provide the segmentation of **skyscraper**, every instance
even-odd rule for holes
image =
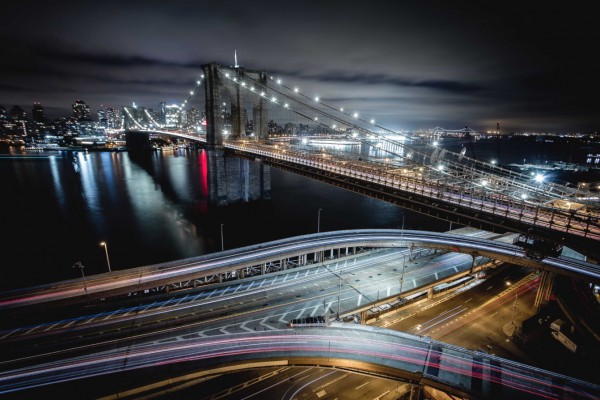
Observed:
[[[12,120],[17,121],[23,121],[27,120],[27,114],[20,106],[16,105],[14,106],[13,106],[10,112],[10,116]]]
[[[42,123],[46,122],[47,118],[45,111],[42,105],[38,102],[34,102],[33,104],[32,113],[32,117],[35,122]]]
[[[72,106],[73,112],[73,116],[76,120],[81,121],[88,121],[91,119],[90,116],[90,109],[89,107],[84,101],[80,100],[76,100],[74,104]]]

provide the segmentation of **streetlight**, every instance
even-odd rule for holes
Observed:
[[[317,233],[321,232],[320,231],[320,214],[322,210],[322,208],[319,208],[318,211],[318,216]]]
[[[108,268],[109,272],[112,272],[108,253],[107,244],[105,241],[103,241],[98,244],[103,247],[104,247],[107,263]]]
[[[403,264],[401,277],[400,282],[399,296],[402,296],[402,290],[404,274],[405,270],[406,262],[406,255],[404,252],[403,257]]]
[[[81,262],[76,262],[73,266],[73,268],[79,268],[81,271],[82,276],[84,285],[84,290],[87,297],[88,294],[87,287],[84,272],[84,267]]]
[[[402,218],[401,235],[401,241],[403,240],[404,226],[405,219],[405,215],[403,211],[402,214]]]
[[[224,245],[223,232],[223,228],[224,224],[222,222],[220,226],[221,239],[221,243],[222,251],[224,251]]]

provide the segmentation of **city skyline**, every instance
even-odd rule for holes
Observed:
[[[206,62],[234,65],[234,50],[239,63],[249,68],[263,70],[328,103],[353,109],[389,128],[411,130],[441,126],[452,130],[468,125],[480,130],[494,129],[498,120],[506,130],[595,133],[600,122],[595,112],[598,82],[588,53],[599,36],[591,22],[598,6],[590,2],[572,2],[559,9],[525,4],[482,5],[466,2],[449,5],[442,2],[382,2],[370,8],[359,2],[290,4],[284,9],[274,2],[264,2],[258,7],[232,1],[218,5],[184,2],[104,2],[102,10],[89,3],[62,1],[49,4],[25,1],[1,6],[8,22],[1,28],[5,56],[0,64],[0,103],[8,109],[16,103],[28,110],[34,102],[41,102],[49,118],[70,114],[72,101],[82,98],[94,113],[100,108],[137,104],[155,109],[160,102],[181,103]]]

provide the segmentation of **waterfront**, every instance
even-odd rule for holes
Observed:
[[[448,230],[449,223],[408,211],[384,202],[366,197],[307,178],[245,160],[228,158],[221,161],[226,167],[225,182],[215,186],[209,153],[202,150],[177,149],[166,152],[153,152],[138,156],[125,152],[46,151],[37,153],[14,152],[0,156],[0,171],[3,187],[1,201],[5,232],[0,248],[4,255],[3,271],[2,289],[6,289],[78,277],[79,271],[71,267],[79,260],[85,267],[86,275],[107,272],[105,253],[99,243],[106,240],[112,269],[124,269],[201,255],[227,249],[293,236],[331,230],[362,228],[401,228],[404,220],[405,229]],[[578,180],[583,176],[556,171],[554,178]],[[502,150],[501,154],[511,154],[509,141],[492,147]],[[476,143],[478,154],[484,154],[484,147]],[[498,162],[511,162],[509,158],[500,158]],[[560,147],[554,147],[555,154],[560,155]]]
[[[320,207],[320,231],[357,228],[400,228],[402,224],[402,210],[395,206],[303,177],[271,168],[271,190],[261,199],[252,200],[250,187],[237,186],[240,200],[221,206],[211,204],[207,187],[206,152],[199,150],[178,150],[168,153],[155,152],[139,159],[126,152],[113,153],[55,152],[32,156],[26,155],[0,157],[0,170],[4,195],[1,200],[5,232],[0,249],[4,256],[2,273],[9,278],[1,281],[3,289],[78,277],[79,271],[72,268],[74,262],[82,261],[87,275],[107,272],[104,249],[98,245],[100,241],[107,241],[112,270],[123,269],[211,253],[221,250],[221,224],[223,224],[223,244],[226,249],[292,236],[316,232]],[[405,228],[441,230],[448,224],[406,211]],[[238,167],[236,176],[228,176],[230,188],[235,180],[250,180],[247,174],[240,173]],[[252,166],[257,163],[232,158],[232,164]]]

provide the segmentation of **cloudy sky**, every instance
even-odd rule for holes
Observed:
[[[199,75],[203,64],[210,62],[232,65],[234,48],[240,64],[253,69],[263,70],[333,105],[351,108],[391,129],[446,128],[460,129],[466,125],[481,130],[494,129],[498,120],[503,130],[570,131],[590,133],[600,130],[598,63],[594,61],[598,53],[600,1],[568,1],[554,7],[554,2],[410,1],[234,1],[134,0],[108,1],[44,1],[20,0],[0,3],[2,56],[0,60],[0,104],[9,109],[17,103],[30,112],[33,101],[41,101],[50,116],[69,115],[73,100],[82,99],[93,108],[138,104],[157,109],[159,101],[181,103]]]

